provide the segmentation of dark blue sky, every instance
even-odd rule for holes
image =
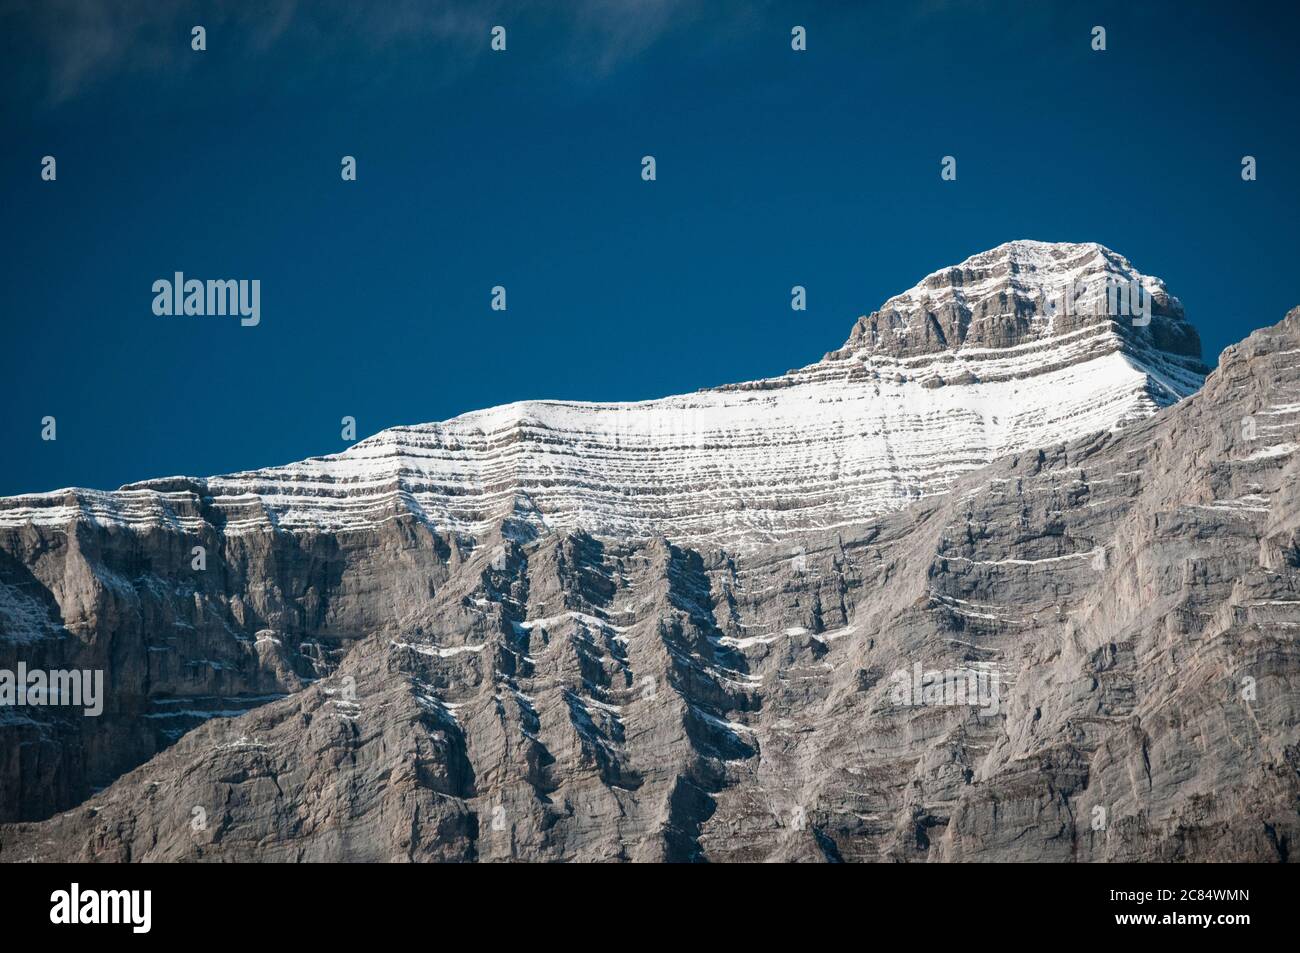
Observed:
[[[221,473],[343,449],[338,420],[355,415],[360,435],[522,398],[640,399],[778,373],[841,345],[855,318],[932,270],[1013,238],[1102,242],[1166,281],[1204,337],[1206,359],[1300,303],[1295,236],[1300,204],[1296,23],[1286,4],[925,3],[903,13],[892,4],[627,2],[166,5],[122,2],[0,4],[0,56],[5,64],[0,185],[5,228],[0,495],[78,485],[108,488],[156,475]],[[151,284],[179,269],[194,278],[260,278],[262,325],[243,329],[235,318],[156,318]],[[507,25],[508,52],[490,53],[488,29]],[[809,311],[790,311],[791,285],[808,287]],[[189,51],[192,24],[207,26],[208,51]],[[358,157],[359,181],[340,181],[342,155]],[[790,51],[792,25],[808,27],[808,52]],[[657,156],[658,182],[640,180],[641,155]],[[40,181],[40,158],[57,156],[58,182]],[[939,180],[942,155],[958,157],[957,182]],[[488,308],[494,284],[508,287],[508,312]],[[40,441],[40,419],[58,417],[58,441]],[[1107,52],[1089,49],[1092,25],[1107,27]],[[1257,156],[1259,181],[1241,181],[1240,160]]]

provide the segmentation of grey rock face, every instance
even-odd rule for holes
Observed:
[[[1300,438],[1300,309],[1227,351],[1202,391],[1142,422],[1003,457],[956,480],[949,491],[835,530],[811,530],[747,551],[546,527],[527,512],[509,514],[480,536],[438,532],[411,511],[359,530],[210,533],[208,573],[190,573],[188,531],[25,527],[3,536],[0,666],[103,667],[114,685],[103,719],[38,714],[4,723],[0,789],[0,860],[1287,860],[1300,832],[1300,507],[1294,490]],[[914,690],[914,674],[938,671],[976,697]]]
[[[1036,345],[1053,345],[1059,337],[1076,335],[1126,307],[1129,318],[1140,308],[1145,312],[1137,322],[1118,321],[1113,329],[1124,337],[1124,347],[1136,355],[1151,350],[1165,352],[1175,366],[1198,368],[1201,344],[1194,328],[1186,321],[1181,303],[1169,293],[1161,279],[1140,274],[1124,256],[1095,243],[1052,243],[1016,240],[972,257],[961,264],[932,273],[913,288],[888,300],[879,310],[858,320],[845,347],[835,354],[868,354],[913,359],[962,348],[1006,349]]]

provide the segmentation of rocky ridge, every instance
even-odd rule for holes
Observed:
[[[164,527],[196,534],[213,527],[224,536],[280,530],[315,533],[373,529],[387,520],[412,516],[439,533],[475,540],[506,518],[526,521],[538,530],[570,530],[643,541],[662,536],[686,544],[742,551],[810,530],[833,530],[945,491],[958,476],[1008,453],[1123,425],[1193,393],[1203,381],[1199,338],[1164,285],[1100,245],[1011,242],[936,273],[857,322],[847,344],[816,363],[774,378],[637,403],[526,401],[472,413],[445,422],[384,430],[341,453],[277,467],[211,478],[175,477],[136,483],[111,493],[72,489],[0,500],[0,528],[61,527],[83,519],[97,526],[143,530]],[[1133,282],[1151,296],[1149,325],[1109,316],[1106,282]],[[1072,309],[1048,309],[1075,283],[1082,288]]]
[[[1146,379],[1112,420],[949,473],[931,491],[829,527],[815,521],[734,548],[670,534],[604,533],[518,502],[475,536],[409,507],[371,525],[224,529],[222,502],[201,501],[202,524],[101,520],[93,510],[62,530],[33,517],[0,536],[0,647],[14,657],[70,663],[105,651],[114,671],[138,678],[134,713],[120,686],[91,746],[75,744],[74,727],[5,724],[4,805],[44,817],[59,790],[74,804],[96,769],[108,788],[50,820],[0,826],[0,859],[219,860],[945,860],[1288,859],[1297,831],[1300,515],[1292,489],[1300,423],[1300,310],[1228,351],[1202,391],[1154,415],[1167,382],[1190,387],[1195,364],[1176,299],[1153,297],[1168,318],[1136,330],[1113,321],[1062,330],[1020,325],[1022,275],[1044,257],[1073,262],[1088,251],[1018,242],[922,281],[930,306],[904,296],[859,322],[847,346],[814,368],[895,367],[955,389],[954,350],[992,376],[1024,348],[1101,350],[1073,366],[1148,354]],[[896,674],[916,667],[996,677],[997,708],[900,702]],[[211,541],[214,570],[196,579],[187,566],[194,535]],[[157,746],[146,721],[176,725],[177,741],[141,765]],[[798,388],[785,384],[720,389],[722,395]]]

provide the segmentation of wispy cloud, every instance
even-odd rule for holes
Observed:
[[[322,54],[357,42],[379,51],[393,44],[431,42],[464,45],[465,60],[482,49],[491,26],[544,18],[566,23],[569,40],[563,61],[587,73],[604,74],[650,47],[671,30],[696,18],[700,7],[683,0],[549,0],[526,2],[503,0],[390,0],[358,3],[353,0],[286,0],[197,2],[193,0],[160,3],[155,0],[0,0],[0,22],[23,35],[40,62],[46,94],[53,103],[72,99],[95,84],[125,73],[149,73],[184,68],[194,61],[188,57],[190,28],[202,24],[211,35],[236,36],[249,56],[265,55],[275,50],[291,33],[307,39]]]

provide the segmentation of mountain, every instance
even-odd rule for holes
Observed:
[[[1139,274],[1126,260],[1101,246],[1019,241],[1006,244],[932,275],[857,323],[847,344],[815,364],[773,378],[638,403],[520,402],[462,416],[446,422],[385,430],[344,452],[285,466],[205,479],[178,477],[134,483],[113,494],[73,490],[0,501],[0,527],[65,526],[85,515],[102,527],[172,526],[196,535],[214,527],[226,536],[272,530],[335,532],[373,529],[387,520],[411,516],[438,533],[475,540],[507,517],[535,532],[576,530],[640,541],[665,536],[676,542],[744,550],[797,532],[846,526],[946,490],[957,476],[1010,452],[1127,424],[1194,392],[1203,380],[1199,338],[1160,280]],[[1111,319],[1106,308],[1106,282],[1136,283],[1150,296],[1152,314],[1146,327]],[[1072,313],[1047,314],[1046,304],[1081,285]]]
[[[0,860],[1122,860],[1287,860],[1299,830],[1300,510],[1293,490],[1300,428],[1300,309],[1227,351],[1203,387],[1198,338],[1162,285],[1102,246],[1013,242],[936,273],[857,322],[845,347],[783,377],[639,404],[532,402],[379,434],[339,455],[224,478],[151,481],[111,493],[70,491],[0,500],[0,667],[103,668],[111,686],[101,718],[17,708],[0,723],[0,809]],[[1110,317],[1107,279],[1149,294],[1147,315]],[[207,547],[207,570],[191,569],[192,546]],[[945,687],[978,686],[974,705]]]

